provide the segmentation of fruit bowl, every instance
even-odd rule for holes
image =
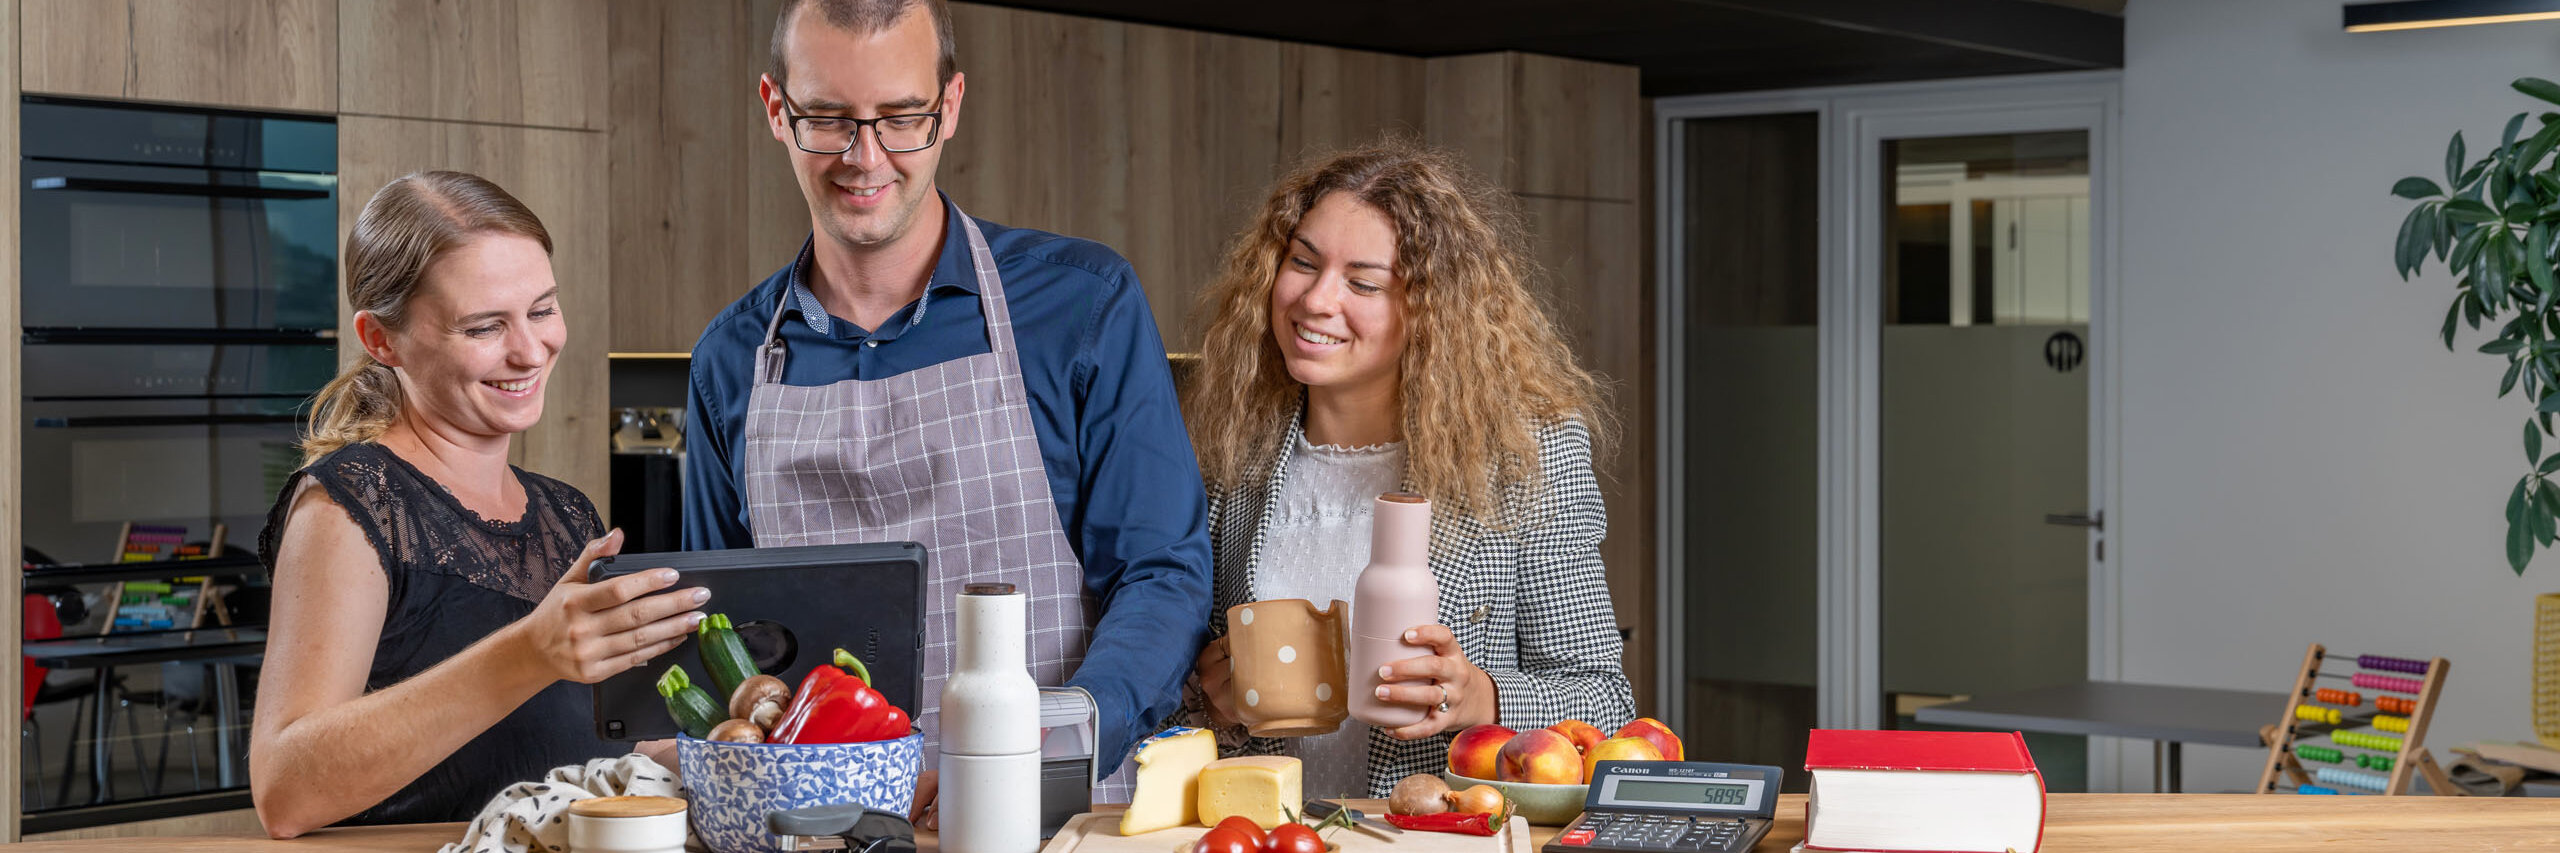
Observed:
[[[1543,826],[1565,826],[1581,813],[1587,798],[1588,784],[1547,784],[1472,778],[1452,772],[1442,772],[1442,776],[1453,790],[1463,790],[1478,784],[1488,785],[1502,791],[1516,806],[1517,814],[1531,824]]]

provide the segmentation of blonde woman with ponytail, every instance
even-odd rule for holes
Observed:
[[[587,584],[589,563],[619,550],[622,535],[604,531],[590,500],[569,485],[506,464],[511,438],[540,419],[546,382],[567,335],[550,263],[550,238],[538,219],[504,189],[468,173],[424,172],[397,179],[377,192],[358,217],[344,248],[349,300],[364,357],[327,386],[314,404],[303,467],[284,486],[260,543],[276,589],[250,749],[251,794],[268,833],[282,839],[335,823],[403,823],[469,820],[501,787],[556,767],[625,751],[594,736],[587,690],[579,688],[674,648],[699,620],[704,590],[652,596],[677,580],[669,569]]]
[[[1450,736],[1471,725],[1496,724],[1524,731],[1576,718],[1611,732],[1635,715],[1598,548],[1607,526],[1592,462],[1594,444],[1607,433],[1598,385],[1537,303],[1516,203],[1443,152],[1392,139],[1316,160],[1282,179],[1231,248],[1220,277],[1203,296],[1207,335],[1182,402],[1209,493],[1209,533],[1216,565],[1213,640],[1197,659],[1199,713],[1233,735],[1235,714],[1223,615],[1234,604],[1267,599],[1348,600],[1368,555],[1370,506],[1383,491],[1416,491],[1433,502],[1430,565],[1439,584],[1439,624],[1409,626],[1403,637],[1412,657],[1391,664],[1377,698],[1425,710],[1421,722],[1388,731],[1348,721],[1334,734],[1283,741],[1226,739],[1231,749],[1302,756],[1309,797],[1383,797],[1404,776],[1445,769]]]

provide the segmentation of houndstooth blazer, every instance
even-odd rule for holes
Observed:
[[[1635,718],[1635,708],[1598,547],[1606,532],[1605,510],[1592,463],[1589,431],[1577,420],[1547,424],[1536,432],[1544,487],[1535,492],[1517,485],[1505,491],[1502,511],[1515,522],[1501,531],[1455,513],[1434,514],[1428,560],[1439,585],[1439,621],[1452,629],[1468,660],[1487,672],[1498,689],[1499,724],[1522,732],[1573,718],[1611,732]],[[1285,484],[1303,427],[1302,412],[1292,415],[1275,457],[1258,484],[1209,496],[1208,525],[1216,569],[1212,634],[1224,637],[1227,608],[1254,600],[1255,576],[1265,544],[1265,513]],[[1385,797],[1396,782],[1412,774],[1444,770],[1451,733],[1400,742],[1373,728],[1369,738],[1368,796]],[[1220,733],[1221,749],[1229,754],[1278,754],[1283,740],[1245,737],[1238,727]],[[1193,690],[1193,720],[1206,720],[1205,707]]]

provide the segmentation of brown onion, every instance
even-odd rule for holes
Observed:
[[[1447,799],[1450,789],[1446,782],[1436,775],[1426,773],[1413,775],[1402,780],[1396,785],[1388,799],[1388,806],[1390,814],[1415,815],[1427,815],[1447,812],[1451,808]]]
[[[1451,792],[1445,796],[1452,811],[1471,814],[1500,814],[1504,808],[1504,798],[1500,790],[1492,786],[1480,784],[1464,790]]]

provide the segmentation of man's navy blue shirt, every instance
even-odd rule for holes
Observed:
[[[1098,754],[1111,764],[1176,710],[1213,608],[1203,483],[1179,410],[1161,338],[1133,268],[1118,254],[1098,243],[978,220],[1003,281],[1031,415],[1063,532],[1084,566],[1084,589],[1102,609],[1083,663],[1068,683],[1089,690],[1098,705]],[[714,318],[693,350],[686,436],[683,543],[688,551],[753,547],[744,500],[741,445],[757,350],[777,306],[788,297],[793,307],[779,330],[789,353],[782,381],[792,386],[822,386],[849,379],[876,380],[991,350],[960,213],[944,198],[945,242],[925,294],[872,331],[826,315],[801,283],[809,249]]]

